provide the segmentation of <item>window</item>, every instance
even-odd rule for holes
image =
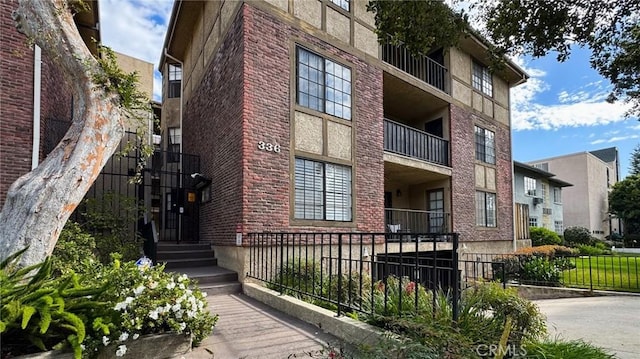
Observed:
[[[302,106],[348,120],[351,120],[351,70],[348,68],[326,59],[304,49],[298,47],[297,74],[297,103]]]
[[[563,234],[564,229],[563,226],[563,221],[554,221],[554,226],[555,232],[559,234]]]
[[[536,196],[536,190],[537,186],[536,179],[524,176],[524,190],[526,195],[531,196]]]
[[[495,164],[495,136],[494,132],[477,126],[475,126],[476,157],[476,159],[490,164]]]
[[[541,196],[542,198],[546,198],[547,192],[548,192],[548,188],[547,184],[543,183],[541,183]]]
[[[492,76],[487,67],[475,61],[473,63],[472,84],[474,88],[480,91],[489,96],[493,96]]]
[[[177,64],[168,64],[168,98],[179,98],[181,95],[181,88],[182,72],[181,65]]]
[[[333,3],[337,5],[347,11],[350,11],[350,0],[329,0]]]
[[[543,208],[543,215],[552,215],[552,209],[550,208]]]
[[[428,229],[429,233],[438,233],[445,232],[445,224],[444,201],[444,192],[443,188],[438,190],[429,191],[427,192],[428,202]]]
[[[529,226],[532,227],[538,227],[538,222],[537,217],[529,217]]]
[[[167,152],[168,152],[167,157],[167,162],[180,162],[180,155],[181,133],[181,128],[169,128],[169,138]]]
[[[480,191],[476,191],[476,225],[486,227],[496,227],[496,194]]]
[[[561,194],[561,188],[559,187],[554,187],[553,190],[553,199],[554,203],[562,203]]]
[[[296,158],[295,167],[295,199],[294,218],[301,219],[339,221],[352,221],[351,167]]]

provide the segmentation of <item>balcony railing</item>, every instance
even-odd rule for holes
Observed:
[[[450,166],[449,159],[449,142],[441,138],[402,124],[386,119],[384,121],[384,150],[395,153],[446,166]]]
[[[429,211],[405,209],[385,208],[385,227],[387,232],[398,233],[446,233],[449,229],[449,213],[441,211]]]
[[[421,55],[414,55],[404,46],[397,46],[390,44],[382,44],[382,60],[387,63],[425,82],[448,94],[447,77],[447,68],[427,56]]]

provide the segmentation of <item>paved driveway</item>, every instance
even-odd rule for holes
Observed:
[[[640,296],[606,296],[598,297],[540,300],[535,301],[547,318],[547,324],[550,337],[566,339],[581,339],[607,349],[612,353],[616,353],[618,358],[625,359],[635,359],[640,358]]]

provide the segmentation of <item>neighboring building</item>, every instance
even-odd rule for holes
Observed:
[[[406,232],[458,232],[469,250],[508,251],[514,247],[511,144],[509,89],[524,82],[528,76],[510,61],[500,73],[489,73],[486,42],[472,35],[461,40],[460,48],[439,49],[426,56],[411,56],[405,48],[378,44],[372,14],[365,9],[367,1],[175,1],[159,69],[163,74],[163,144],[200,156],[201,172],[213,182],[200,193],[200,239],[214,243],[220,265],[245,273],[245,251],[235,245],[248,246],[247,233],[270,231],[307,232],[383,232],[390,229]]]
[[[602,238],[612,233],[622,233],[621,224],[619,220],[610,216],[608,209],[608,195],[611,188],[620,178],[618,152],[617,147],[613,147],[595,151],[575,153],[551,158],[532,161],[528,163],[545,171],[551,172],[574,185],[566,189],[563,194],[564,227],[579,226],[589,229],[594,236]]]
[[[515,223],[516,238],[521,239],[525,239],[529,238],[529,227],[543,227],[562,235],[564,229],[563,206],[563,188],[572,186],[571,184],[556,178],[554,174],[526,164],[514,161]]]

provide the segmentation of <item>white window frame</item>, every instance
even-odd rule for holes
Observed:
[[[554,187],[553,190],[553,199],[554,203],[561,204],[562,202],[562,191],[561,187]]]
[[[526,196],[529,196],[536,197],[537,193],[537,181],[535,178],[524,176],[523,183],[524,181],[524,192]]]
[[[538,227],[538,218],[536,217],[529,217],[529,227]]]

